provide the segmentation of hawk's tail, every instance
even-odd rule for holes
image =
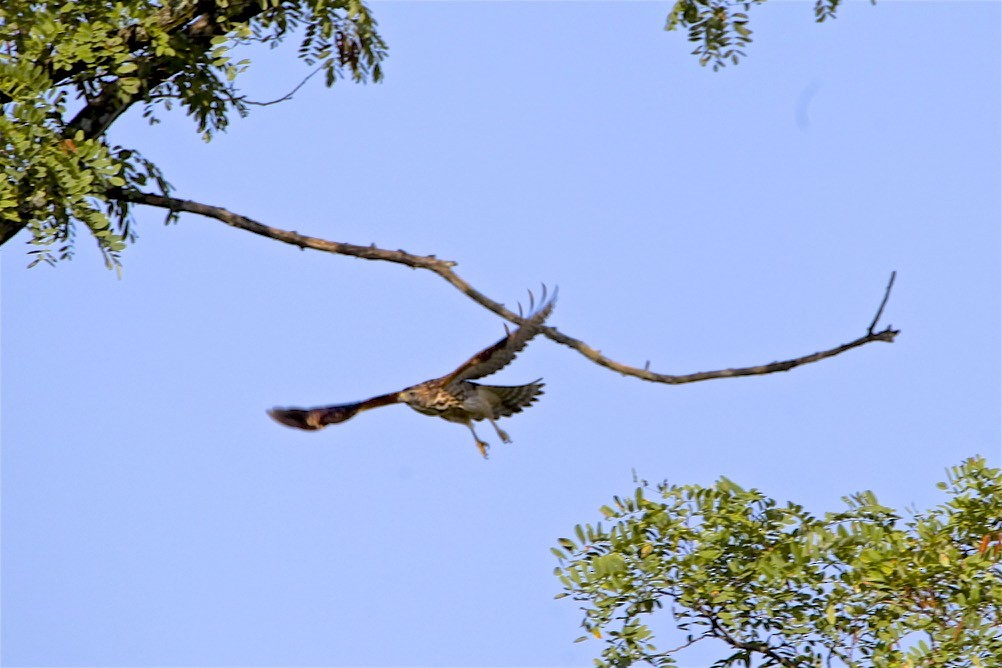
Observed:
[[[517,386],[498,386],[475,384],[480,387],[490,391],[500,399],[501,404],[496,410],[496,417],[507,417],[519,412],[534,403],[543,392],[544,385],[541,378],[531,383]]]

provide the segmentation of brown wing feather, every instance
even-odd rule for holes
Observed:
[[[515,357],[539,331],[540,327],[552,311],[555,305],[557,295],[555,291],[553,297],[527,318],[528,323],[512,332],[491,346],[481,351],[465,362],[450,375],[444,379],[446,385],[457,382],[485,377],[498,371],[509,364]]]
[[[371,398],[361,402],[304,409],[300,408],[274,408],[268,411],[268,415],[278,422],[290,427],[306,430],[318,430],[328,425],[343,422],[362,411],[399,402],[398,393],[392,393]]]

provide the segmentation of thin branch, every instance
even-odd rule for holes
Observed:
[[[245,104],[259,106],[268,106],[291,100],[296,93],[314,76],[324,68],[324,62],[311,72],[297,85],[287,94],[277,99],[266,102],[260,102],[248,100],[240,97],[240,101]]]
[[[456,262],[439,259],[435,255],[419,256],[400,250],[393,251],[378,248],[374,245],[364,246],[331,241],[265,225],[254,220],[222,208],[193,201],[142,192],[113,189],[107,193],[108,198],[167,209],[173,212],[189,212],[216,219],[228,225],[299,247],[364,259],[385,261],[430,271],[438,275],[468,297],[488,310],[516,324],[524,324],[523,318],[477,290],[453,270]],[[888,300],[894,277],[893,273],[878,311],[865,335],[836,347],[788,360],[750,367],[732,368],[681,375],[657,373],[649,370],[649,362],[642,368],[629,366],[606,357],[583,341],[565,334],[553,327],[542,327],[540,332],[552,340],[575,350],[591,361],[626,376],[636,377],[647,381],[674,385],[713,379],[758,375],[787,371],[799,366],[827,359],[872,342],[893,342],[899,331],[888,327],[878,332],[873,331]]]
[[[885,294],[876,314],[868,329],[868,334],[873,334],[873,331],[877,324],[883,312],[885,306],[887,302],[896,277],[896,271],[892,271],[888,284],[885,290]]]
[[[666,657],[672,654],[677,653],[707,638],[715,637],[710,631],[706,631],[702,635],[694,637],[690,636],[687,642],[674,648],[662,652],[655,656],[662,657]]]

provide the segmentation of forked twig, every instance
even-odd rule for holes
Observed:
[[[885,290],[885,294],[876,314],[867,331],[869,334],[873,334],[873,331],[877,324],[882,314],[887,302],[896,277],[896,271],[892,271],[888,284]]]

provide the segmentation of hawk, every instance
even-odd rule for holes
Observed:
[[[362,411],[403,402],[419,413],[440,417],[448,421],[466,425],[473,435],[479,452],[487,459],[489,445],[478,437],[472,422],[488,420],[504,444],[512,440],[497,424],[495,420],[518,413],[536,401],[544,386],[540,379],[527,384],[515,386],[499,386],[479,384],[471,381],[493,374],[509,364],[536,334],[555,306],[556,292],[548,302],[544,286],[540,309],[532,312],[534,301],[530,292],[530,313],[525,324],[512,332],[505,326],[506,336],[493,345],[479,352],[448,375],[411,386],[399,391],[377,396],[360,402],[309,408],[273,408],[267,412],[276,421],[290,427],[307,430],[318,430],[328,425],[344,422]]]

